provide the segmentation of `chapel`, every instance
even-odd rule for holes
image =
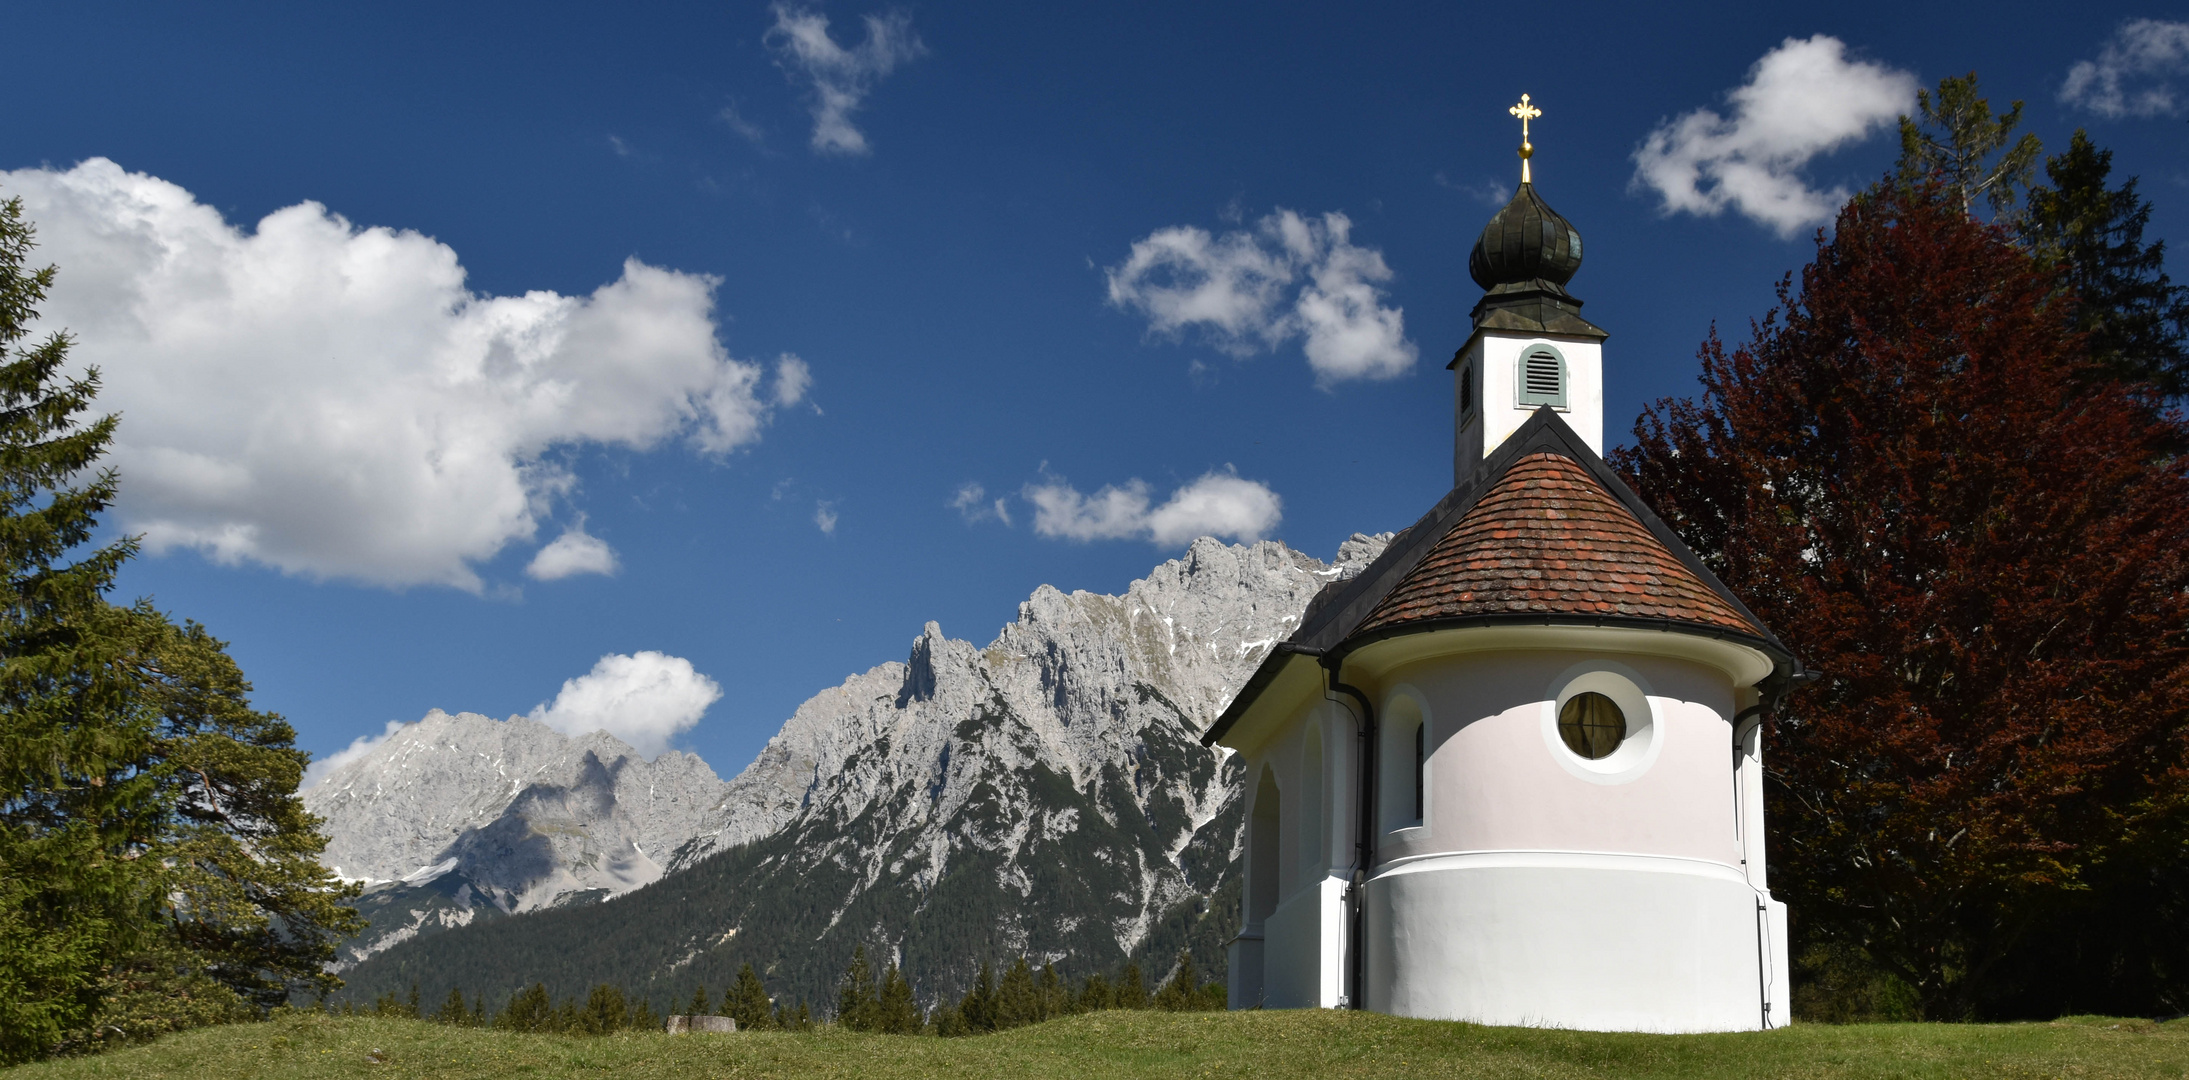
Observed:
[[[1510,111],[1523,122],[1521,185],[1473,245],[1468,268],[1485,294],[1472,310],[1473,332],[1454,357],[1454,487],[1355,578],[1326,587],[1202,739],[1235,752],[1245,766],[1247,804],[1241,932],[1227,946],[1231,1007],[1353,1007],[1406,1016],[1581,1029],[1680,1032],[1768,1029],[1790,1021],[1786,909],[1766,883],[1760,732],[1765,713],[1804,672],[1792,654],[1603,461],[1603,330],[1584,318],[1567,286],[1582,264],[1581,234],[1533,188],[1526,122],[1542,113],[1525,97]]]

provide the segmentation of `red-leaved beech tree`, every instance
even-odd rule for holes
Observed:
[[[1924,1016],[1949,1019],[1999,1011],[2042,966],[2016,959],[2095,911],[2093,897],[2160,859],[2182,860],[2189,754],[2189,476],[2162,452],[2182,431],[2141,389],[2080,377],[2088,363],[2052,278],[2000,230],[1971,220],[1936,188],[1886,185],[1849,203],[1799,279],[1781,282],[1778,307],[1730,352],[1714,332],[1701,350],[1703,398],[1659,401],[1635,425],[1636,445],[1613,456],[1630,483],[1823,679],[1786,696],[1767,741],[1773,888],[1790,902],[1802,941],[1854,949],[1910,986]],[[2144,910],[2146,938],[2105,947],[2178,950],[2180,930],[2147,926],[2163,913]],[[2133,976],[2179,982],[2179,967]]]

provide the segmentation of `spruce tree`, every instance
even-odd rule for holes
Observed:
[[[703,983],[695,989],[692,999],[687,1006],[687,1015],[712,1015],[707,989]]]
[[[1192,1011],[1202,1007],[1198,976],[1189,950],[1181,950],[1175,974],[1159,990],[1154,1001],[1154,1007],[1168,1011]]]
[[[2085,348],[2109,378],[2150,383],[2163,395],[2177,398],[2189,393],[2189,287],[2173,285],[2164,270],[2164,241],[2142,242],[2153,208],[2137,191],[2138,180],[2131,176],[2116,188],[2108,186],[2112,154],[2095,146],[2084,131],[2076,130],[2066,152],[2048,157],[2044,166],[2048,184],[2031,189],[2020,232],[2039,259],[2059,267],[2062,285],[2076,294],[2072,326],[2085,335]]]
[[[773,1024],[773,1009],[764,984],[751,964],[742,964],[732,988],[726,993],[722,1006],[724,1014],[734,1018],[740,1030],[761,1030]]]
[[[605,1035],[622,1029],[627,1025],[628,1008],[626,999],[620,987],[602,982],[594,987],[577,1019],[576,1029],[589,1035]]]
[[[968,1029],[975,1034],[995,1031],[998,1027],[998,1011],[997,992],[990,964],[984,960],[980,966],[976,980],[959,1004],[958,1009]]]
[[[1136,961],[1127,964],[1120,978],[1114,997],[1115,1007],[1122,1009],[1146,1009],[1149,1004],[1149,995],[1140,966]]]
[[[649,999],[640,998],[628,1013],[626,1026],[631,1030],[652,1031],[661,1029],[664,1025],[662,1018],[654,1012]]]
[[[1039,999],[1030,966],[1022,955],[1005,974],[997,991],[995,1013],[995,1026],[999,1031],[1039,1022],[1042,1018]]]
[[[897,965],[892,962],[886,970],[881,983],[875,1008],[874,1030],[889,1034],[916,1035],[924,1025],[924,1020],[916,1004],[911,986],[901,973]]]
[[[1109,983],[1099,973],[1088,976],[1075,1001],[1076,1010],[1083,1012],[1109,1009],[1115,1007],[1115,995]]]
[[[1045,1020],[1062,1016],[1071,1011],[1071,993],[1052,962],[1044,965],[1037,988],[1040,1005],[1040,1019]]]
[[[470,1012],[460,988],[453,988],[433,1017],[436,1022],[446,1025],[457,1026],[467,1026],[470,1019]]]
[[[837,1023],[853,1031],[872,1031],[876,1020],[877,992],[874,975],[863,944],[856,946],[851,964],[847,968],[838,992]]]

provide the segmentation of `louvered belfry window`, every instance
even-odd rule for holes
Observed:
[[[1529,408],[1547,405],[1560,410],[1567,408],[1567,365],[1557,349],[1545,345],[1529,347],[1522,355],[1518,381],[1520,406]]]

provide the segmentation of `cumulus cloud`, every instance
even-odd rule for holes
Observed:
[[[1175,337],[1194,329],[1204,334],[1213,347],[1243,357],[1299,336],[1319,386],[1355,378],[1390,379],[1409,371],[1419,352],[1405,337],[1402,308],[1384,306],[1382,284],[1394,276],[1378,250],[1350,243],[1351,220],[1341,212],[1309,217],[1281,209],[1259,221],[1254,229],[1215,235],[1192,225],[1163,228],[1134,243],[1125,262],[1106,270],[1109,302],[1147,317],[1151,332]]]
[[[584,532],[584,524],[581,519],[554,541],[537,552],[527,567],[526,574],[537,580],[550,581],[581,574],[614,575],[618,569],[618,559],[609,544]]]
[[[1121,485],[1107,485],[1092,495],[1083,494],[1059,477],[1025,487],[1022,495],[1035,506],[1034,528],[1039,535],[1080,541],[1143,538],[1163,547],[1177,547],[1206,534],[1248,542],[1265,538],[1281,520],[1281,498],[1264,484],[1238,477],[1230,466],[1208,473],[1176,491],[1164,503],[1152,507],[1152,488],[1137,477]]]
[[[776,404],[785,407],[794,406],[803,401],[813,382],[809,366],[795,354],[785,353],[778,357],[773,395]]]
[[[817,502],[813,520],[817,528],[824,534],[832,535],[838,523],[838,516],[832,501],[822,500]]]
[[[830,37],[828,16],[796,3],[778,3],[772,6],[775,22],[765,37],[778,50],[779,62],[792,76],[810,82],[814,97],[812,109],[815,124],[811,140],[812,149],[823,153],[866,154],[870,148],[864,135],[851,121],[851,114],[861,107],[876,83],[900,65],[924,54],[927,50],[912,29],[909,16],[901,12],[865,16],[866,38],[857,48],[847,49]]]
[[[994,519],[1008,527],[1012,524],[1006,498],[998,498],[990,502],[983,484],[969,481],[959,487],[948,504],[959,512],[966,522],[973,523]]]
[[[299,785],[298,791],[307,790],[315,786],[332,772],[370,753],[381,744],[408,725],[401,721],[390,720],[380,734],[355,738],[347,747],[323,758],[316,758],[309,763]]]
[[[773,401],[761,398],[762,366],[730,358],[717,338],[713,278],[626,261],[619,277],[586,296],[473,294],[454,250],[417,232],[359,227],[311,201],[271,213],[246,232],[175,184],[94,158],[66,171],[39,168],[0,173],[0,194],[22,196],[39,233],[39,255],[62,268],[43,320],[78,336],[75,358],[104,372],[100,407],[123,413],[112,459],[124,477],[117,523],[144,536],[150,550],[195,549],[222,563],[258,562],[295,574],[396,586],[439,584],[480,590],[476,564],[532,538],[576,482],[546,451],[600,444],[645,451],[676,439],[714,455],[754,442],[777,405],[804,397],[811,375],[794,356],[778,360]]]
[[[723,692],[714,680],[696,671],[688,660],[653,651],[641,651],[632,655],[610,654],[603,656],[588,674],[567,680],[552,702],[538,705],[527,716],[570,737],[601,730],[627,743],[644,756],[652,757],[667,749],[670,738],[694,726]]]
[[[2059,95],[2061,101],[2080,106],[2109,118],[2142,117],[2173,114],[2180,108],[2171,79],[2189,73],[2189,22],[2144,19],[2126,20],[2103,47],[2097,59],[2078,62],[2071,67]]]
[[[1914,103],[1918,82],[1912,74],[1874,63],[1848,60],[1843,42],[1825,34],[1805,39],[1789,38],[1750,67],[1748,82],[1727,93],[1730,117],[1703,107],[1660,124],[1635,152],[1634,188],[1658,193],[1665,213],[1685,212],[1712,217],[1730,208],[1787,237],[1827,219],[1849,196],[1843,188],[1817,190],[1801,173],[1811,160],[1891,125]]]

